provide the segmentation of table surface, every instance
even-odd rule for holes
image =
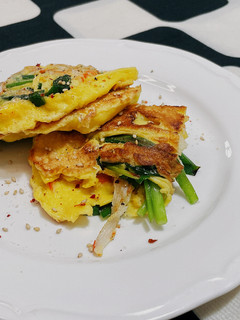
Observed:
[[[189,0],[160,0],[156,1],[132,0],[99,0],[95,1],[79,0],[10,0],[6,1],[0,0],[0,51],[49,40],[69,38],[89,38],[130,39],[175,47],[197,54],[240,76],[240,45],[239,41],[240,25],[240,0],[203,0],[199,1]],[[220,299],[194,310],[175,318],[179,320],[203,320],[238,319],[238,311],[234,310],[235,314],[231,314],[231,309],[226,309],[224,317],[219,311],[226,302]],[[72,6],[79,6],[73,15],[71,10]],[[228,298],[228,302],[236,296],[238,292]],[[91,18],[92,24],[86,23]]]

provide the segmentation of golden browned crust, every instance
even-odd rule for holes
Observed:
[[[95,138],[100,140],[105,137],[114,135],[127,134],[136,135],[147,139],[155,143],[169,143],[174,148],[176,152],[181,153],[181,144],[185,137],[186,139],[185,124],[188,118],[186,115],[186,106],[170,106],[166,105],[162,106],[131,105],[124,110],[123,113],[117,116],[102,127],[100,132],[95,135]]]
[[[185,120],[186,106],[173,106],[163,105],[159,106],[155,105],[151,106],[143,105],[133,105],[135,106],[130,106],[124,110],[123,114],[118,116],[111,121],[106,124],[102,127],[102,131],[109,131],[115,128],[127,127],[130,129],[134,129],[137,127],[144,127],[151,130],[153,128],[159,127],[160,128],[176,132],[180,132],[184,126]],[[143,124],[136,124],[135,122],[138,116],[138,115],[142,115],[144,120],[147,121]],[[118,125],[118,121],[122,121],[120,125]]]
[[[34,165],[41,174],[44,177],[50,181],[56,179],[61,175],[71,180],[88,178],[92,175],[96,176],[96,172],[100,170],[96,160],[98,156],[98,143],[94,140],[86,141],[86,137],[76,132],[53,132],[47,135],[40,135],[35,138],[33,146],[30,153],[29,160],[30,164]]]
[[[169,145],[170,144],[164,143],[159,144],[149,147],[139,146],[132,142],[128,142],[124,144],[117,144],[113,143],[105,144],[100,148],[100,155],[101,161],[105,162],[114,163],[128,163],[134,166],[156,166],[159,174],[169,180],[172,180],[182,171],[183,167],[179,162],[176,153],[174,153],[174,148]]]

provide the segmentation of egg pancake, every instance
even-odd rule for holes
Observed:
[[[113,183],[111,178],[107,179],[104,179],[104,183],[98,181],[96,185],[88,188],[83,188],[79,181],[68,181],[61,177],[49,184],[44,183],[39,172],[33,164],[32,169],[32,177],[30,182],[33,189],[33,197],[37,200],[48,215],[58,222],[68,221],[71,222],[75,222],[79,216],[84,215],[92,216],[93,212],[93,207],[97,205],[104,206],[112,201],[113,191]]]
[[[186,146],[185,139],[187,136],[185,129],[185,122],[189,119],[186,115],[186,106],[173,106],[163,105],[159,106],[153,105],[154,106],[140,105],[132,105],[128,107],[120,114],[103,126],[99,132],[93,136],[100,141],[104,140],[106,137],[120,135],[131,135],[146,139],[156,144],[164,144],[166,143],[172,147],[175,153],[180,154]]]
[[[148,146],[141,146],[137,145],[133,142],[128,142],[124,143],[107,143],[103,145],[100,149],[100,158],[102,162],[113,163],[127,163],[133,166],[156,166],[158,173],[163,177],[171,181],[182,171],[183,167],[179,162],[177,154],[174,151],[173,147],[166,143],[161,143],[150,147]]]
[[[31,184],[36,198],[47,212],[53,217],[52,206],[58,214],[58,221],[72,221],[71,213],[68,219],[67,207],[61,206],[61,211],[59,207],[68,193],[72,194],[75,185],[78,185],[78,199],[82,199],[81,192],[86,199],[91,198],[92,190],[106,199],[106,203],[112,201],[114,185],[113,181],[124,175],[136,179],[132,169],[142,167],[151,169],[148,179],[159,186],[166,206],[170,201],[174,190],[171,182],[182,171],[183,167],[179,162],[177,153],[178,145],[174,145],[161,139],[160,133],[166,132],[164,139],[174,133],[177,137],[185,132],[185,122],[187,118],[185,114],[185,107],[166,107],[173,112],[164,123],[162,113],[157,119],[155,110],[159,111],[158,107],[152,105],[150,114],[155,116],[155,127],[152,120],[147,119],[145,110],[149,111],[149,106],[134,105],[127,108],[106,124],[96,133],[87,137],[75,131],[67,132],[54,132],[44,135],[40,135],[34,138],[33,148],[30,153],[29,160],[34,172]],[[132,193],[125,215],[135,218],[139,209],[143,204],[145,200],[144,187],[140,184]],[[101,206],[99,197],[98,202],[88,202],[89,206],[73,211],[81,214],[92,215],[94,205]],[[43,194],[51,194],[52,182],[58,188],[58,197],[63,194],[57,203],[53,197],[46,198]],[[110,139],[121,139],[122,135],[118,133],[131,132],[132,141],[118,141]],[[140,111],[145,114],[144,123],[141,117],[141,123],[136,123],[133,115]],[[118,164],[126,166],[124,173],[120,174],[111,166]],[[104,194],[105,181],[99,178],[103,173],[106,178],[108,192]],[[126,131],[126,127],[130,120],[133,126]],[[177,122],[173,122],[174,117],[174,111]],[[140,126],[140,133],[137,137],[138,131]],[[101,192],[98,190],[104,186]],[[159,128],[160,125],[166,129]],[[151,141],[146,138],[151,137]],[[148,131],[150,127],[150,136]],[[77,213],[73,216],[76,218]]]
[[[111,90],[115,90],[124,88],[132,84],[137,79],[138,73],[136,68],[124,68],[100,73],[92,67],[85,67],[81,65],[74,67],[63,65],[55,65],[51,64],[44,67],[38,65],[34,67],[27,67],[20,72],[9,78],[6,82],[2,84],[2,90],[0,94],[0,136],[2,140],[8,134],[23,132],[26,130],[33,130],[38,123],[49,123],[53,121],[57,121],[73,111],[77,109],[81,109],[97,99],[105,95]]]
[[[33,174],[31,179],[31,183],[34,197],[51,217],[58,221],[75,221],[79,215],[92,215],[93,209],[92,207],[96,205],[103,206],[111,202],[113,194],[113,179],[114,174],[110,175],[103,174],[102,170],[97,161],[99,154],[98,145],[96,140],[87,140],[87,137],[77,132],[53,132],[46,135],[40,135],[34,138],[33,146],[30,152],[29,159]],[[138,193],[134,193],[130,202],[130,209],[127,214],[129,216],[137,216],[137,210],[140,206],[142,202],[142,192],[140,189]]]
[[[77,180],[81,180],[84,187],[89,187],[95,185],[97,181],[96,175],[101,169],[97,162],[98,154],[98,145],[97,141],[93,139],[88,142],[86,136],[73,131],[74,132],[55,132],[45,135],[40,135],[34,138],[33,146],[30,152],[29,159],[30,164],[37,169],[44,183],[48,183],[58,179],[60,176],[66,180],[70,181]]]
[[[71,113],[56,121],[53,121],[49,123],[37,123],[35,128],[31,130],[26,130],[22,132],[5,135],[3,139],[8,142],[10,142],[25,138],[36,136],[38,134],[47,134],[54,131],[68,131],[75,130],[81,133],[86,134],[95,131],[102,125],[114,117],[128,105],[137,103],[139,96],[141,92],[141,86],[135,87],[129,87],[110,92],[84,107],[80,109],[72,111]]]

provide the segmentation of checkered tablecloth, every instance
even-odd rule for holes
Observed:
[[[49,40],[71,38],[131,39],[165,45],[186,50],[201,56],[240,76],[240,0],[127,0],[98,0],[94,1],[80,0],[0,0],[0,51]],[[237,288],[231,292],[174,319],[180,320],[193,319],[208,320],[240,320],[240,289]]]

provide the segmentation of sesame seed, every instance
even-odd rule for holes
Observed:
[[[37,227],[32,228],[37,232],[41,231],[40,230],[40,229],[41,228]]]
[[[62,228],[60,228],[56,230],[56,234],[60,234],[62,232]]]
[[[27,223],[26,222],[25,228],[28,230],[30,230],[31,226]]]
[[[133,134],[133,138],[136,138],[137,137],[136,134]]]
[[[119,114],[119,115],[123,115],[123,111],[122,110]]]
[[[101,138],[100,141],[103,142],[105,141],[105,138]]]
[[[90,243],[89,244],[88,242],[87,247],[90,252],[93,252],[93,245]]]
[[[117,125],[119,125],[117,126],[121,125],[121,121],[118,121]]]
[[[4,227],[3,226],[2,231],[7,232],[8,232],[8,228]]]
[[[78,167],[82,167],[85,166],[81,163],[77,163],[76,166]]]
[[[20,187],[19,192],[20,194],[24,194],[24,190],[21,188]]]
[[[6,183],[4,184],[11,184],[11,182],[12,181],[8,180],[3,181]]]
[[[9,193],[9,191],[5,191],[4,194],[4,195],[8,195]]]
[[[15,177],[11,177],[12,182],[16,182],[16,178]]]
[[[135,144],[138,145],[138,140],[135,140]]]
[[[13,195],[16,195],[17,194],[17,190],[14,190]]]
[[[82,253],[78,253],[77,257],[80,258],[84,255]]]
[[[52,211],[57,212],[57,209],[56,208],[52,208]]]

